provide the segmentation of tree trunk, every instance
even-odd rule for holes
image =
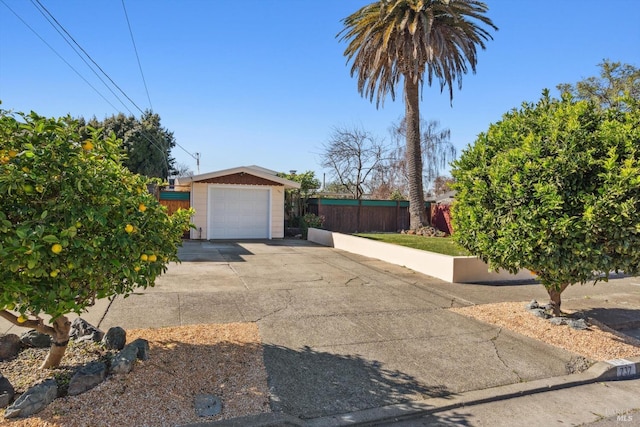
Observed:
[[[50,368],[59,366],[62,358],[66,350],[69,339],[69,335],[71,323],[65,316],[60,316],[54,321],[53,326],[54,331],[51,335],[53,339],[53,342],[46,359],[40,367],[42,369]]]
[[[404,77],[404,83],[406,134],[406,155],[408,175],[409,198],[410,228],[414,230],[425,224],[425,214],[422,172],[423,168],[422,161],[420,127],[419,100],[419,84],[406,74]]]
[[[546,288],[550,298],[550,303],[552,308],[552,312],[553,316],[557,317],[562,315],[561,308],[561,294],[569,285],[569,283],[561,284],[559,288],[552,287]]]

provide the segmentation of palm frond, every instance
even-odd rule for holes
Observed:
[[[470,70],[475,74],[478,48],[485,49],[485,41],[492,39],[489,29],[498,29],[486,15],[488,8],[484,3],[476,0],[379,0],[360,9],[343,20],[344,28],[336,37],[348,43],[344,53],[347,63],[351,62],[351,76],[357,76],[359,93],[371,101],[376,98],[376,107],[382,105],[387,95],[395,100],[395,87],[401,78],[409,79],[422,85],[426,81],[429,86],[433,83],[434,78],[439,81],[441,91],[448,87],[450,100],[453,100],[453,85],[455,81],[461,87],[463,75]]]

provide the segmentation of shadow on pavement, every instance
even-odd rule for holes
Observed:
[[[249,251],[236,242],[228,241],[204,241],[202,242],[185,242],[178,250],[178,257],[181,262],[245,262],[244,257],[254,254]]]
[[[367,360],[353,355],[338,355],[314,350],[308,347],[296,350],[284,347],[271,345],[263,345],[263,356],[268,375],[272,410],[305,419],[341,414],[350,412],[425,399],[432,397],[445,397],[450,395],[448,389],[441,384],[429,385],[421,383],[411,376],[398,371],[385,369],[379,362]]]
[[[613,329],[619,330],[640,328],[640,310],[636,309],[630,309],[614,307],[603,308],[601,307],[595,307],[579,311],[581,314],[590,318],[593,318],[603,323]]]

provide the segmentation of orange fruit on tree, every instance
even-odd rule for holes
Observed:
[[[52,244],[51,250],[54,254],[58,254],[62,252],[62,245],[61,245],[57,243],[53,245]]]
[[[132,233],[134,231],[134,227],[130,224],[127,224],[125,227],[125,231],[128,233]]]
[[[24,323],[29,319],[26,316],[22,315],[21,315],[17,318],[17,322],[20,323]]]
[[[147,208],[146,207],[143,203],[140,203],[138,208],[140,212],[145,212]]]
[[[151,262],[155,262],[157,259],[156,255],[154,254],[148,256],[148,261]]]
[[[94,148],[94,144],[89,140],[86,140],[86,141],[82,143],[82,148],[86,151],[92,150]]]
[[[148,259],[148,255],[146,254],[142,254],[140,257],[141,260],[143,261],[147,261]]]

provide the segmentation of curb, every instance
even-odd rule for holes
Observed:
[[[453,409],[509,399],[599,382],[634,379],[640,378],[640,357],[625,359],[616,359],[604,362],[597,362],[587,370],[581,373],[543,379],[454,394],[449,396],[386,406],[347,413],[305,420],[290,415],[279,413],[266,413],[227,420],[186,425],[181,427],[237,427],[241,426],[268,427],[284,426],[307,427],[373,426],[378,424],[411,419]]]
[[[347,414],[336,415],[308,420],[305,426],[313,427],[334,426],[365,426],[388,422],[411,419],[439,412],[486,403],[498,401],[599,382],[640,378],[640,357],[626,359],[620,359],[604,362],[598,362],[582,373],[518,383],[486,389],[470,391],[445,397],[368,409]]]

